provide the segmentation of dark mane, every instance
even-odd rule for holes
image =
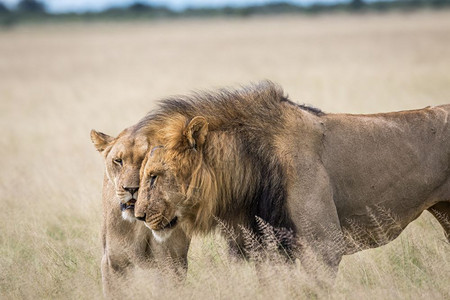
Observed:
[[[243,86],[239,89],[220,89],[216,91],[206,91],[194,92],[188,95],[179,95],[166,98],[159,101],[159,109],[155,112],[150,112],[133,127],[136,132],[141,130],[148,131],[149,125],[155,122],[160,123],[174,115],[181,115],[192,118],[200,114],[208,119],[215,120],[214,124],[220,124],[219,127],[227,126],[228,128],[241,126],[241,121],[252,123],[266,122],[269,123],[275,121],[274,118],[280,117],[283,104],[287,103],[300,109],[311,113],[318,116],[325,115],[320,109],[307,105],[294,103],[286,96],[280,86],[270,81],[267,80],[254,84]]]
[[[268,80],[263,82],[233,90],[222,89],[216,92],[207,92],[195,93],[189,96],[180,96],[168,98],[161,101],[159,110],[146,116],[139,122],[137,129],[151,138],[159,129],[176,116],[182,116],[189,120],[197,116],[202,116],[207,119],[209,132],[227,132],[235,137],[237,150],[242,161],[250,162],[251,170],[247,170],[256,179],[252,186],[237,199],[230,199],[229,203],[240,203],[241,208],[246,210],[249,225],[254,232],[262,234],[255,217],[256,215],[275,228],[284,228],[296,231],[286,208],[287,194],[285,168],[277,155],[275,141],[276,136],[284,122],[286,106],[294,106],[306,112],[319,116],[323,114],[320,110],[291,102],[283,93],[283,89]],[[236,207],[222,208],[218,217],[235,214]]]
[[[321,110],[320,109],[310,105],[303,104],[299,104],[294,102],[289,99],[288,100],[288,96],[281,98],[281,101],[283,101],[287,102],[292,105],[298,107],[303,110],[307,111],[317,116],[322,116],[326,114]]]

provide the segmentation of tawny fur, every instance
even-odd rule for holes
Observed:
[[[123,187],[139,187],[139,170],[148,148],[148,141],[146,137],[136,136],[133,126],[121,132],[117,139],[95,131],[91,131],[91,138],[96,148],[102,155],[105,161],[105,174],[103,184],[103,192],[102,196],[103,212],[102,236],[103,254],[101,265],[104,294],[108,298],[120,298],[128,294],[124,283],[135,268],[145,269],[154,268],[166,264],[170,260],[174,263],[173,267],[182,269],[187,267],[187,253],[190,241],[181,230],[174,231],[170,238],[163,243],[156,242],[150,231],[140,222],[136,221],[132,209],[121,212],[120,204],[128,201],[132,196]],[[121,166],[113,161],[119,158],[123,161]],[[125,214],[125,218],[121,215]]]
[[[304,252],[312,250],[334,275],[342,256],[363,249],[382,245],[394,239],[411,222],[428,208],[438,219],[449,237],[448,217],[450,213],[450,133],[447,121],[450,105],[411,111],[369,115],[325,114],[316,109],[297,105],[287,99],[280,88],[268,81],[237,90],[224,90],[214,93],[199,93],[189,97],[173,98],[163,101],[158,112],[148,116],[138,126],[141,134],[153,137],[153,146],[164,146],[148,154],[141,170],[141,187],[135,215],[150,217],[154,213],[164,213],[164,221],[153,226],[154,230],[172,230],[166,226],[177,217],[180,225],[188,233],[205,233],[215,228],[219,219],[238,230],[240,224],[257,232],[256,216],[276,228],[285,228],[295,233],[298,246],[292,254],[302,260]],[[238,238],[237,245],[243,247],[242,239]],[[151,186],[151,178],[157,178]]]

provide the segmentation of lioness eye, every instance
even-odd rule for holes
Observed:
[[[118,165],[122,166],[122,162],[123,164],[122,159],[118,158],[116,159],[114,159],[114,163],[118,164]]]
[[[153,187],[157,177],[157,175],[151,175],[150,178],[150,187]]]

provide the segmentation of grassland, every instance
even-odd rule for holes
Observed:
[[[167,95],[185,93],[191,90],[241,84],[267,78],[281,84],[292,99],[301,103],[310,103],[328,112],[368,113],[416,108],[450,102],[450,12],[424,12],[411,14],[361,15],[341,15],[314,17],[276,17],[266,18],[169,21],[144,23],[31,25],[0,31],[0,125],[2,129],[0,153],[1,160],[0,185],[0,299],[81,299],[101,298],[100,260],[101,188],[103,165],[89,138],[89,129],[94,128],[114,135],[135,122],[155,106],[156,100]],[[303,298],[358,299],[448,299],[450,295],[450,248],[439,225],[428,213],[424,214],[397,239],[387,246],[344,257],[333,291],[320,291],[298,269],[288,270],[264,265],[264,280],[259,280],[251,263],[236,263],[226,260],[226,249],[218,236],[195,238],[190,253],[190,270],[185,285],[172,286],[147,273],[137,274],[140,279],[129,284],[132,297],[191,299],[280,299]]]

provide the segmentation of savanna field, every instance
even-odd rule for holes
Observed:
[[[197,90],[239,85],[266,79],[279,83],[292,100],[313,105],[329,113],[373,113],[418,108],[450,102],[450,11],[387,14],[259,17],[243,19],[214,19],[116,23],[71,23],[26,25],[0,30],[0,155],[1,159],[0,184],[0,299],[102,299],[100,264],[102,254],[100,236],[102,215],[101,190],[103,175],[103,160],[91,143],[89,133],[93,128],[114,136],[155,108],[161,97]],[[194,238],[189,254],[189,269],[186,282],[174,285],[170,280],[142,271],[128,285],[130,298],[167,299],[450,299],[450,247],[439,224],[427,211],[394,241],[386,246],[344,257],[333,290],[321,290],[305,275],[300,266],[289,268],[264,264],[258,275],[252,262],[237,262],[227,259],[227,247],[218,235]]]

